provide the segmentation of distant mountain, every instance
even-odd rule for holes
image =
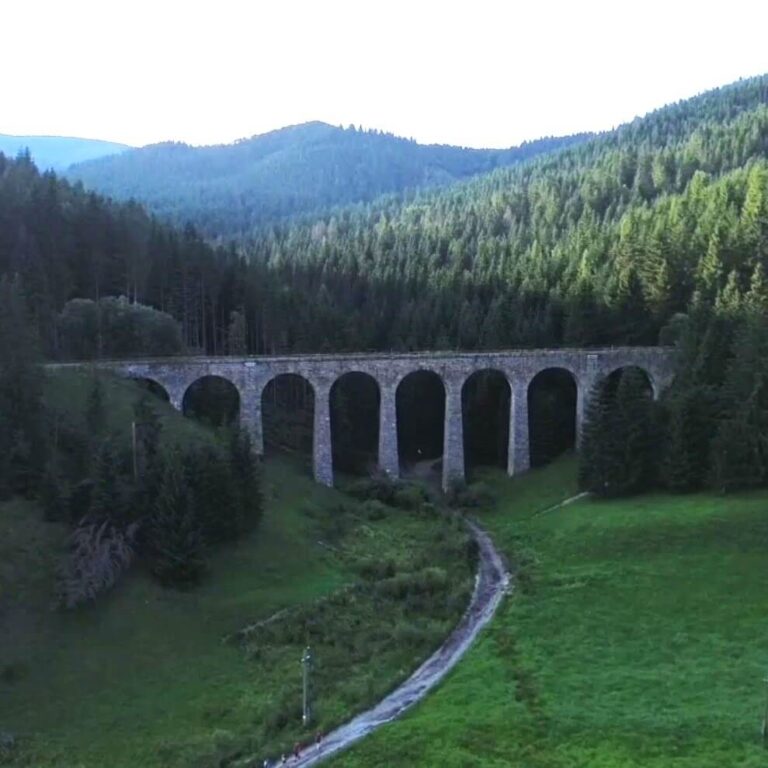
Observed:
[[[74,164],[120,153],[133,148],[128,145],[99,140],[54,136],[20,136],[0,134],[0,152],[7,156],[14,157],[27,148],[36,164],[42,170],[51,169],[61,171]]]
[[[310,213],[338,205],[369,201],[381,195],[428,186],[443,185],[590,139],[588,134],[559,138],[546,138],[509,149],[473,149],[442,145],[425,145],[377,131],[345,129],[317,121],[276,130],[228,145],[193,147],[179,143],[162,143],[75,165],[66,173],[71,179],[80,180],[88,187],[118,199],[137,198],[156,213],[180,225],[190,221],[209,236],[233,236],[247,234],[265,222],[298,214]]]

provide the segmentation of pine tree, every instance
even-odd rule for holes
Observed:
[[[91,387],[88,396],[86,407],[86,425],[89,432],[89,436],[93,439],[97,439],[102,435],[105,425],[105,411],[103,399],[103,388],[101,378],[97,370],[92,373]]]
[[[205,546],[200,523],[196,516],[190,491],[187,484],[181,461],[178,455],[170,455],[167,460],[149,527],[148,543],[151,550],[152,572],[163,584],[180,588],[190,587],[199,582],[205,572]]]
[[[115,447],[111,439],[106,439],[99,446],[94,461],[93,484],[90,497],[89,517],[98,522],[109,520],[115,525],[119,526],[126,522],[125,517],[126,512],[123,483],[120,473],[119,463]]]
[[[607,381],[601,378],[595,384],[588,399],[582,435],[582,441],[579,456],[579,484],[582,489],[602,496],[611,495],[611,485],[616,473],[615,462],[619,446],[612,428],[615,420],[615,403]]]
[[[725,492],[759,486],[765,481],[765,473],[760,451],[758,436],[748,421],[746,411],[736,416],[721,421],[712,444],[712,484],[718,490]]]
[[[679,492],[690,492],[703,488],[710,474],[710,448],[715,429],[718,406],[717,392],[713,388],[698,386],[685,391],[680,395],[670,400],[667,405],[669,416],[663,473],[665,485],[672,490]]]
[[[234,540],[242,532],[241,509],[241,499],[237,492],[235,480],[228,458],[223,455],[220,447],[206,446],[187,453],[184,458],[186,478],[192,497],[196,514],[206,543],[213,545],[225,541]]]
[[[239,513],[239,531],[246,531],[256,527],[261,520],[263,503],[259,466],[253,450],[252,440],[246,429],[234,428],[231,433],[229,444],[229,462],[234,484],[236,502]]]
[[[44,375],[40,363],[37,339],[33,322],[27,310],[25,297],[19,280],[1,276],[0,281],[0,497],[13,492],[32,493],[45,467],[47,443],[43,419],[42,386]]]
[[[616,392],[616,399],[614,428],[622,449],[618,475],[612,486],[612,494],[617,495],[640,493],[652,488],[657,478],[660,437],[655,405],[648,391],[648,384],[643,373],[636,369],[630,368],[623,371]]]

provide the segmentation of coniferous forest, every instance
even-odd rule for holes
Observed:
[[[682,370],[672,391],[659,406],[637,404],[637,386],[630,381],[596,393],[585,455],[611,451],[598,436],[632,429],[639,418],[662,425],[668,449],[662,459],[656,450],[639,478],[607,465],[603,476],[582,478],[585,486],[605,493],[626,492],[660,481],[685,491],[710,483],[724,489],[767,482],[768,456],[762,425],[766,417],[765,363],[768,253],[768,78],[759,76],[659,110],[613,131],[447,187],[419,189],[251,226],[201,219],[176,230],[133,202],[115,203],[51,173],[40,174],[28,156],[0,159],[0,273],[15,276],[45,355],[52,359],[191,351],[209,354],[585,346],[621,344],[678,344]],[[626,443],[642,453],[654,436],[640,435]],[[221,245],[230,231],[242,235]]]

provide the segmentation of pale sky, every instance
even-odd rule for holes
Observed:
[[[309,120],[382,129],[422,141],[502,148],[542,136],[610,128],[662,105],[740,78],[768,72],[768,0],[687,1],[509,0],[442,0],[209,0],[0,0],[0,133],[69,135],[113,140],[138,145],[171,139],[196,144],[220,143]]]

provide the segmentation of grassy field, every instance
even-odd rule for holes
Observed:
[[[494,510],[478,515],[511,559],[522,564],[516,591],[478,643],[441,688],[403,720],[385,728],[332,764],[341,768],[392,766],[563,768],[731,768],[756,768],[768,765],[768,754],[760,743],[768,655],[768,496],[765,492],[728,497],[651,495],[636,499],[610,502],[582,501],[554,510],[542,511],[575,491],[573,460],[568,460],[513,481],[491,473],[484,479],[494,486],[499,500]]]
[[[317,655],[317,725],[327,728],[385,693],[437,645],[461,614],[472,585],[470,565],[455,554],[467,541],[459,523],[430,514],[370,506],[314,484],[304,470],[288,460],[272,460],[265,468],[265,515],[261,527],[248,538],[211,554],[209,575],[200,587],[187,593],[163,589],[138,564],[116,589],[95,605],[69,613],[53,609],[53,581],[68,533],[60,524],[44,523],[35,504],[16,500],[0,506],[0,731],[16,736],[17,748],[0,754],[0,764],[41,768],[148,768],[191,766],[214,768],[231,757],[280,753],[300,735],[300,654],[306,640],[311,639]],[[64,410],[83,407],[84,382],[67,375],[47,398]],[[137,391],[132,384],[107,386],[113,424],[121,429]],[[209,433],[165,410],[166,434],[180,440],[211,439]],[[225,636],[287,608],[287,612],[244,645],[223,642]],[[440,605],[420,610],[431,593],[440,595]],[[387,573],[375,574],[370,568],[378,562],[387,562]]]

